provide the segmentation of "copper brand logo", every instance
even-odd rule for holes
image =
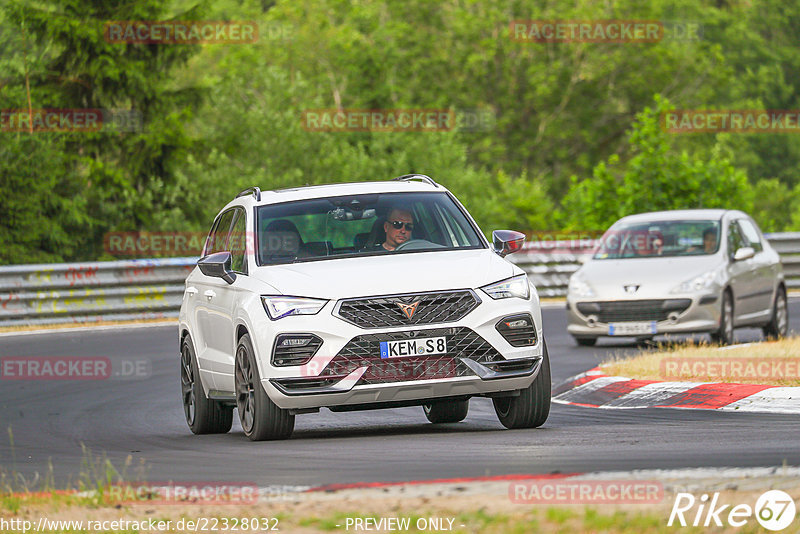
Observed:
[[[407,305],[400,302],[395,302],[400,308],[404,315],[410,320],[411,320],[418,306],[420,301],[415,302]]]

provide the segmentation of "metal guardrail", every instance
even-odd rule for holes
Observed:
[[[83,323],[113,320],[150,319],[177,317],[182,300],[185,278],[196,263],[196,258],[158,259],[62,264],[19,265],[0,267],[0,326],[23,324]]]
[[[69,323],[84,323],[118,320],[173,318],[177,316],[182,300],[185,278],[195,265],[197,258],[178,258],[63,264],[19,265],[0,267],[0,326]],[[527,243],[523,250],[507,257],[526,271],[542,297],[565,296],[569,278],[591,254],[592,242],[584,240],[573,246],[567,242],[539,242]],[[772,245],[781,255],[788,288],[800,288],[800,233],[775,233],[765,235]]]
[[[527,243],[522,251],[508,257],[512,261],[525,270],[538,290],[540,296],[551,297],[565,296],[570,276],[588,259],[591,254],[594,243],[583,240],[573,244],[564,241]],[[800,288],[800,232],[765,233],[767,239],[780,255],[788,288],[793,289]]]

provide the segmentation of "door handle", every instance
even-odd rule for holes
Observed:
[[[191,297],[192,297],[198,293],[198,290],[194,287],[190,287],[187,287],[185,291],[188,296]]]
[[[209,300],[210,300],[217,295],[216,294],[213,290],[208,290],[204,292],[204,296]]]

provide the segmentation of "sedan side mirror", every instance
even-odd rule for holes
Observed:
[[[744,247],[737,249],[734,255],[733,260],[738,261],[746,260],[752,258],[755,254],[754,248],[750,247]]]
[[[521,250],[525,240],[525,235],[519,232],[508,230],[496,230],[492,232],[493,244],[493,250],[502,257]]]
[[[207,276],[221,278],[231,285],[236,280],[236,275],[231,270],[231,253],[226,251],[210,254],[200,259],[197,264],[203,274]]]

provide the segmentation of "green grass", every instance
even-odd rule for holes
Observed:
[[[545,514],[548,521],[558,524],[563,524],[575,517],[576,517],[576,513],[572,510],[568,508],[561,508],[551,507],[547,509]]]

